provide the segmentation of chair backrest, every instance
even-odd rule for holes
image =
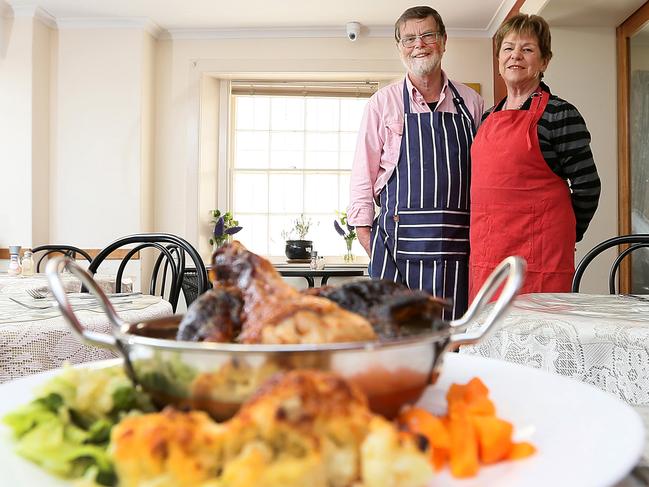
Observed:
[[[606,250],[619,245],[626,244],[632,244],[627,248],[622,250],[613,262],[610,269],[608,282],[610,294],[616,294],[616,278],[619,267],[623,259],[637,249],[649,247],[649,234],[636,234],[634,235],[629,235],[614,237],[604,241],[597,245],[586,254],[581,260],[576,268],[572,283],[572,292],[578,292],[583,274],[590,263],[597,256]]]
[[[41,263],[44,259],[49,258],[50,254],[62,254],[76,260],[79,256],[86,260],[90,263],[92,261],[92,257],[85,251],[74,246],[66,245],[49,244],[32,248],[35,261],[35,268],[36,272],[40,272]]]
[[[199,295],[208,290],[208,280],[206,268],[197,250],[186,240],[173,234],[159,233],[145,233],[131,235],[117,239],[101,251],[92,261],[88,269],[91,274],[95,274],[102,263],[114,251],[124,246],[129,246],[128,251],[119,264],[115,284],[117,293],[121,291],[122,277],[127,264],[137,253],[146,248],[156,249],[159,253],[154,262],[149,290],[149,294],[160,295],[171,303],[175,313],[177,307],[183,281],[185,277],[185,268],[186,254],[191,260],[196,270],[196,281]],[[187,306],[191,303],[192,298],[185,295]]]

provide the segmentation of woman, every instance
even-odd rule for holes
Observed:
[[[552,56],[550,31],[547,22],[539,16],[519,14],[504,22],[496,33],[496,48],[499,70],[507,88],[507,97],[486,112],[471,149],[472,169],[470,235],[470,299],[472,299],[495,266],[506,256],[519,255],[527,259],[527,277],[522,292],[569,292],[574,271],[574,256],[575,242],[581,240],[596,210],[600,192],[600,182],[590,148],[590,135],[582,117],[574,106],[553,94],[541,80]]]

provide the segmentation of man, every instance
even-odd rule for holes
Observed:
[[[407,70],[405,79],[380,90],[370,98],[362,120],[351,177],[351,194],[347,221],[356,228],[359,241],[370,257],[370,276],[404,283],[413,289],[423,289],[437,296],[454,300],[452,308],[445,312],[445,319],[456,319],[466,311],[468,296],[470,146],[484,109],[484,100],[471,89],[448,78],[441,68],[441,60],[446,47],[447,38],[444,24],[438,12],[426,6],[408,8],[395,23],[395,38],[400,57]],[[375,219],[375,202],[379,205],[380,210]]]

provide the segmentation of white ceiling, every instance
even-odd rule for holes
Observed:
[[[235,1],[207,0],[0,0],[0,7],[6,2],[18,14],[37,7],[59,25],[137,20],[151,22],[165,31],[186,30],[313,29],[340,29],[343,33],[345,24],[350,21],[359,21],[364,27],[364,33],[388,35],[394,22],[403,10],[418,3],[411,0],[243,0]],[[615,27],[646,0],[527,0],[523,8],[541,14],[553,25],[604,26]],[[463,36],[491,36],[516,0],[436,0],[433,5],[441,14],[451,35]]]

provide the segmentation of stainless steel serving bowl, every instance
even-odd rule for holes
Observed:
[[[51,289],[63,315],[79,338],[86,343],[111,349],[123,356],[126,370],[131,379],[149,393],[158,404],[205,410],[218,420],[224,420],[235,414],[241,404],[270,376],[279,371],[300,368],[309,368],[334,372],[359,386],[367,396],[371,410],[390,418],[397,414],[402,405],[416,401],[426,387],[436,379],[444,353],[465,344],[472,344],[484,338],[498,320],[504,315],[524,281],[525,261],[519,257],[508,257],[493,272],[461,319],[450,322],[440,331],[402,338],[364,342],[320,344],[273,345],[175,341],[175,332],[182,316],[129,324],[120,319],[109,300],[89,274],[68,257],[58,257],[48,262],[46,273]],[[76,276],[98,299],[113,326],[111,335],[94,332],[83,328],[69,302],[60,275],[66,269]],[[505,280],[502,291],[481,328],[471,333],[466,332],[467,325],[479,314]]]

